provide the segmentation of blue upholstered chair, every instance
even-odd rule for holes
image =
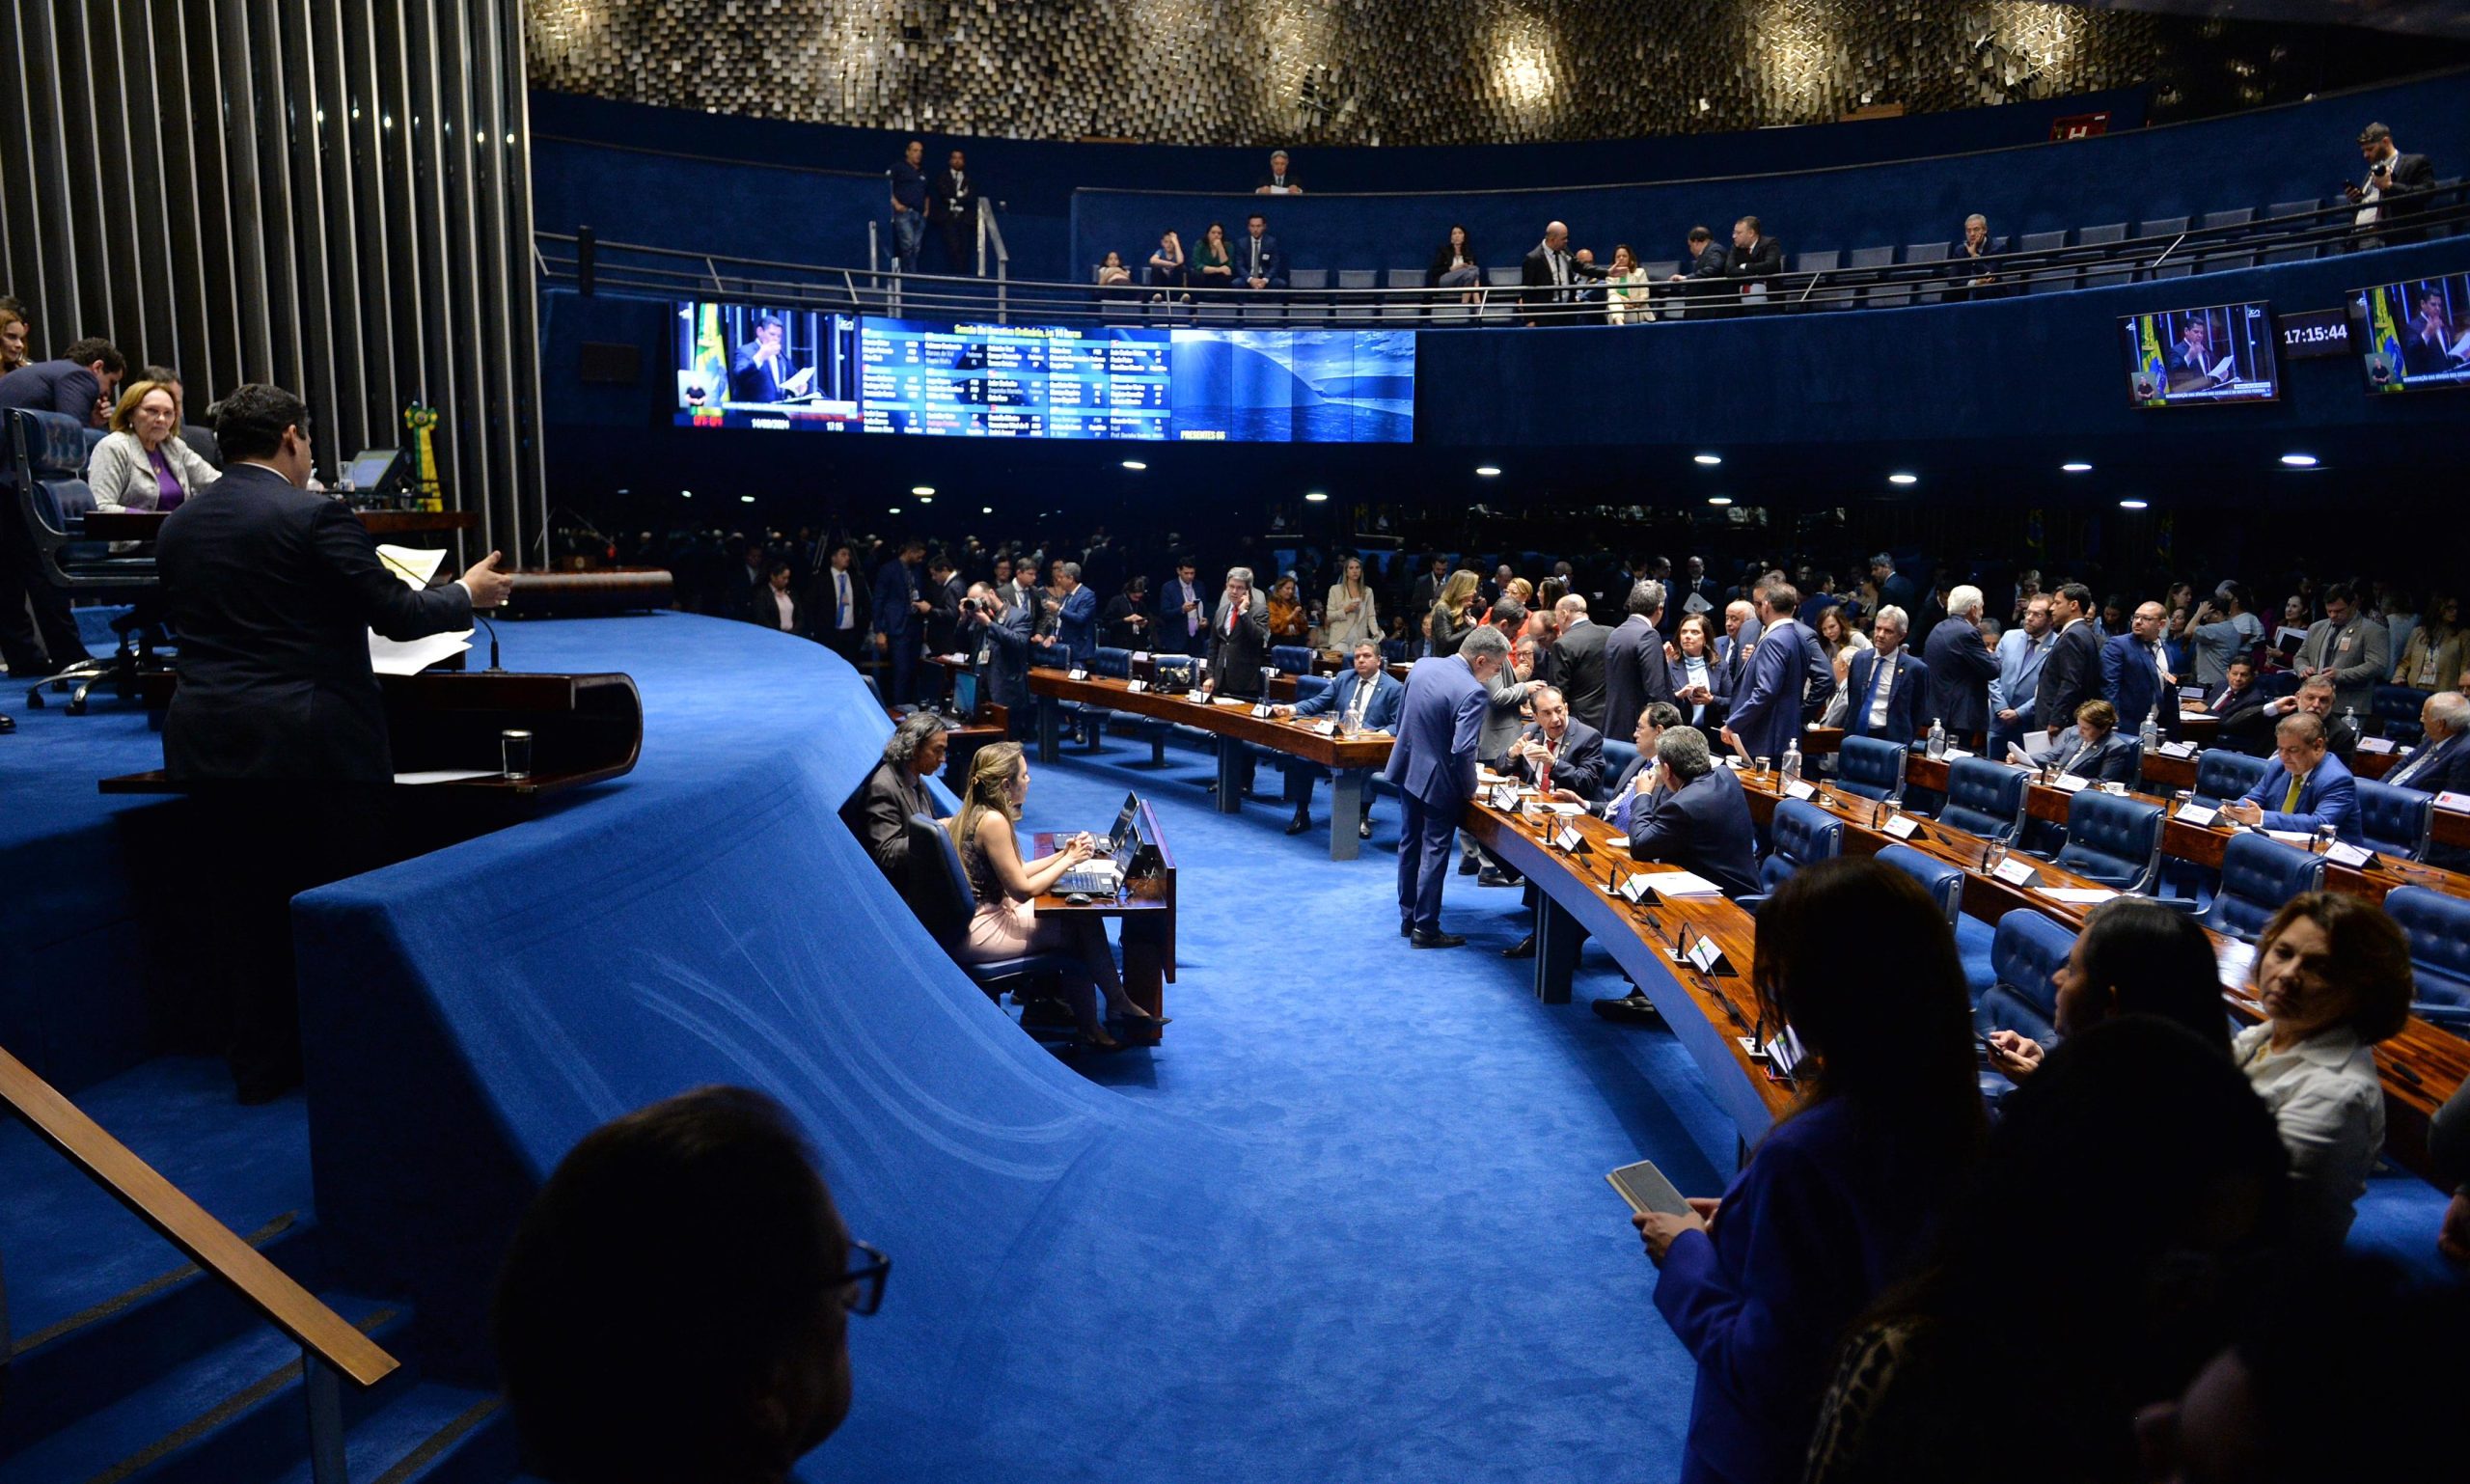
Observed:
[[[1942,824],[1993,839],[2013,841],[2023,817],[2028,775],[2022,770],[1979,757],[1964,757],[1950,763],[1947,800],[1936,817]]]
[[[2414,1014],[2461,1034],[2470,1035],[2470,901],[2419,886],[2393,890],[2383,900],[2385,910],[2409,937],[2415,991]]]
[[[2213,930],[2253,944],[2270,919],[2291,897],[2321,888],[2325,864],[2322,858],[2256,834],[2240,833],[2226,842],[2220,882],[2211,904],[2199,921]]]
[[[2423,705],[2431,693],[2412,687],[2379,683],[2374,688],[2371,708],[2374,733],[2404,744],[2414,745],[2424,737],[2420,718]]]
[[[2216,807],[2224,801],[2239,798],[2262,782],[2268,769],[2268,761],[2225,749],[2211,747],[2199,755],[2197,771],[2192,792],[2196,803]]]
[[[1380,647],[1384,664],[1399,664],[1409,662],[1411,657],[1409,642],[1404,640],[1387,639],[1381,641]]]
[[[121,640],[114,656],[80,661],[34,682],[26,698],[31,708],[44,705],[43,691],[74,691],[67,709],[74,716],[86,712],[89,690],[99,679],[108,679],[128,697],[140,672],[156,669],[148,646],[158,582],[153,556],[114,556],[106,543],[79,539],[79,525],[96,502],[83,475],[101,433],[66,415],[28,409],[11,409],[0,436],[9,466],[0,481],[0,518],[16,526],[35,576],[72,597],[135,602],[138,611],[112,623]]]
[[[1632,741],[1616,739],[1606,736],[1602,743],[1604,761],[1602,783],[1597,794],[1598,802],[1608,801],[1610,792],[1622,774],[1638,755],[1637,749]]]
[[[2048,916],[2030,910],[2011,910],[2000,918],[1991,948],[1992,986],[1982,996],[1975,1012],[1976,1025],[1983,1031],[2011,1030],[2047,1045],[2055,1035],[2056,994],[2055,976],[2070,954],[2076,935]]]
[[[1300,676],[1311,671],[1313,650],[1302,646],[1275,646],[1271,650],[1271,660],[1274,667],[1284,674]]]
[[[1103,748],[1105,728],[1114,714],[1106,708],[1084,702],[1065,703],[1063,714],[1074,733],[1093,751]],[[1128,678],[1130,673],[1130,651],[1111,646],[1098,646],[1074,662],[1084,666],[1093,677]]]
[[[2415,860],[2422,858],[2431,836],[2433,795],[2417,789],[2388,784],[2361,777],[2355,783],[2360,815],[2361,843],[2367,848],[2384,855]]]
[[[2150,891],[2157,877],[2166,812],[2160,804],[2088,788],[2073,795],[2070,802],[2066,843],[2054,858],[2054,864],[2103,885],[2130,892]]]
[[[924,925],[948,953],[964,939],[976,905],[959,851],[947,831],[928,814],[913,814],[910,819],[911,904]],[[1000,998],[1004,989],[1045,976],[1080,971],[1079,959],[1067,953],[1038,953],[980,963],[963,963],[958,966],[991,998]]]
[[[1837,786],[1844,790],[1875,801],[1902,799],[1907,776],[1906,765],[1907,747],[1874,737],[1847,736],[1843,739],[1838,757]]]
[[[1880,864],[1892,866],[1913,876],[1939,905],[1952,928],[1961,914],[1964,871],[1908,845],[1893,844],[1880,849],[1876,858]]]
[[[1840,821],[1813,802],[1787,799],[1779,804],[1770,824],[1770,843],[1769,854],[1761,866],[1761,879],[1770,893],[1799,867],[1836,857],[1841,852],[1842,829]],[[1753,907],[1763,896],[1744,898],[1744,904]]]

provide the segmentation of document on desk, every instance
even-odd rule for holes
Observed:
[[[371,669],[377,674],[411,675],[470,649],[471,629],[435,635],[406,643],[388,639],[371,630],[368,632]],[[430,584],[446,555],[444,549],[416,549],[380,543],[376,549],[382,563],[410,588],[423,591]]]
[[[396,773],[393,781],[399,785],[419,785],[460,782],[504,777],[500,771],[483,769],[446,769]]]
[[[2036,892],[2063,904],[2085,906],[2097,905],[2120,895],[2119,892],[2105,888],[2063,888],[2043,886],[2034,888]]]
[[[1715,883],[1687,870],[1649,873],[1642,879],[1658,893],[1664,896],[1715,897],[1721,895],[1721,888]]]

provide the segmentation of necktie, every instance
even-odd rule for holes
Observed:
[[[2292,775],[2281,812],[2290,813],[2297,811],[2306,775]]]
[[[1187,612],[1188,635],[1196,635],[1199,621],[1196,608]],[[1180,603],[1194,602],[1195,595],[1193,589],[1189,583],[1179,583],[1181,593]]]
[[[1225,609],[1226,617],[1224,632],[1230,639],[1235,632],[1237,617],[1235,607],[1230,601],[1223,605]]]
[[[836,625],[841,628],[851,627],[851,616],[850,588],[846,572],[836,569],[837,618]]]

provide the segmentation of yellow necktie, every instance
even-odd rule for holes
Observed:
[[[2282,812],[2290,813],[2297,811],[2304,779],[2303,775],[2292,775],[2287,792]]]

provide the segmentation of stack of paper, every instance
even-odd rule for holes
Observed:
[[[1653,873],[1647,877],[1648,883],[1658,893],[1669,896],[1716,896],[1721,894],[1720,886],[1690,871],[1675,870]]]
[[[368,636],[372,672],[381,674],[409,675],[470,649],[471,629],[406,642],[389,640],[370,629]],[[444,558],[444,549],[418,549],[379,544],[376,549],[382,563],[415,591],[428,587]]]

